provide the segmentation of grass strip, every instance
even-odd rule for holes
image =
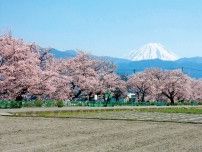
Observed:
[[[135,111],[140,112],[152,112],[167,113],[177,113],[192,114],[202,114],[202,108],[200,107],[173,107],[175,108],[171,107],[173,108],[140,108],[135,110]]]
[[[35,111],[23,112],[19,112],[13,113],[15,117],[16,116],[22,116],[41,117],[93,117],[105,115],[109,114],[113,114],[113,115],[121,113],[133,112],[149,112],[168,113],[173,113],[192,114],[202,114],[202,108],[200,107],[181,107],[159,108],[155,108],[147,107],[149,108],[144,108],[126,109],[89,109],[71,110],[66,110],[48,111]]]

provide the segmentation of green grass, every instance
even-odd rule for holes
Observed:
[[[67,117],[65,118],[69,117],[90,118],[95,118],[106,117],[108,118],[113,117],[117,115],[117,116],[121,114],[122,116],[126,115],[130,115],[134,113],[147,112],[169,113],[174,113],[193,114],[202,114],[202,107],[167,107],[157,108],[149,107],[147,108],[143,108],[125,109],[119,109],[113,108],[115,109],[98,109],[80,110],[69,110],[49,111],[25,112],[21,112],[15,113],[15,116],[22,116],[41,117]]]
[[[100,114],[112,112],[112,113],[117,112],[126,111],[124,112],[128,111],[132,111],[132,109],[94,109],[96,110],[90,109],[92,110],[70,110],[66,111],[63,110],[59,111],[61,110],[55,111],[42,111],[32,112],[34,111],[26,112],[18,112],[13,114],[16,116],[25,116],[42,117],[78,117],[95,116],[96,114]]]
[[[193,114],[202,114],[202,108],[200,107],[171,107],[173,108],[167,107],[169,108],[165,107],[167,108],[140,108],[135,110],[138,112],[153,112],[168,113],[178,113]]]

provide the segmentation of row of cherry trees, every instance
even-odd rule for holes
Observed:
[[[139,101],[169,101],[172,105],[176,101],[185,101],[189,100],[202,101],[202,81],[193,79],[183,73],[179,70],[167,71],[165,71],[157,69],[148,69],[141,73],[139,73],[129,78],[127,84],[130,91],[136,93],[137,97]]]
[[[26,44],[23,40],[14,38],[10,35],[4,35],[0,37],[0,98],[5,99],[12,99],[21,100],[25,97],[32,97],[46,99],[73,99],[81,97],[89,99],[93,97],[95,94],[100,95],[107,91],[113,92],[117,98],[126,93],[126,83],[114,72],[115,68],[113,64],[104,61],[94,60],[89,56],[82,52],[78,54],[75,58],[67,60],[56,59],[51,56],[48,52],[48,50],[41,49],[37,45],[33,44]]]
[[[93,59],[85,53],[81,52],[74,58],[66,60],[64,59],[54,59],[50,53],[49,55],[49,50],[42,49],[35,44],[26,44],[23,40],[14,38],[10,35],[4,35],[0,37],[0,99],[10,99],[21,100],[24,98],[53,99],[63,99],[61,100],[82,98],[90,101],[94,95],[102,95],[106,92],[111,92],[116,99],[116,100],[127,95],[127,92],[131,92],[135,93],[139,101],[170,101],[172,104],[176,101],[191,100],[202,100],[202,81],[192,79],[186,75],[179,71],[164,71],[156,69],[152,69],[130,76],[128,80],[122,80],[115,72],[115,66],[109,62]]]

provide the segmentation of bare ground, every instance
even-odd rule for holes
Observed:
[[[202,152],[202,124],[190,124],[162,122],[142,122],[136,121],[114,120],[96,120],[78,119],[56,118],[8,117],[0,116],[0,151],[5,152],[13,152],[17,151],[21,152],[34,151],[39,152],[65,151],[74,152],[95,152],[93,151],[103,152],[107,151],[112,152],[121,151],[119,152],[134,151],[141,152],[145,151],[152,152],[160,151],[161,152],[165,151],[182,152]]]

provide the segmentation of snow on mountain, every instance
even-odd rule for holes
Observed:
[[[162,44],[158,43],[149,43],[145,45],[136,51],[134,51],[134,50],[129,53],[128,58],[129,59],[135,61],[147,60],[156,59],[164,60],[169,61],[173,61],[178,59],[177,55],[172,52],[168,51]]]

